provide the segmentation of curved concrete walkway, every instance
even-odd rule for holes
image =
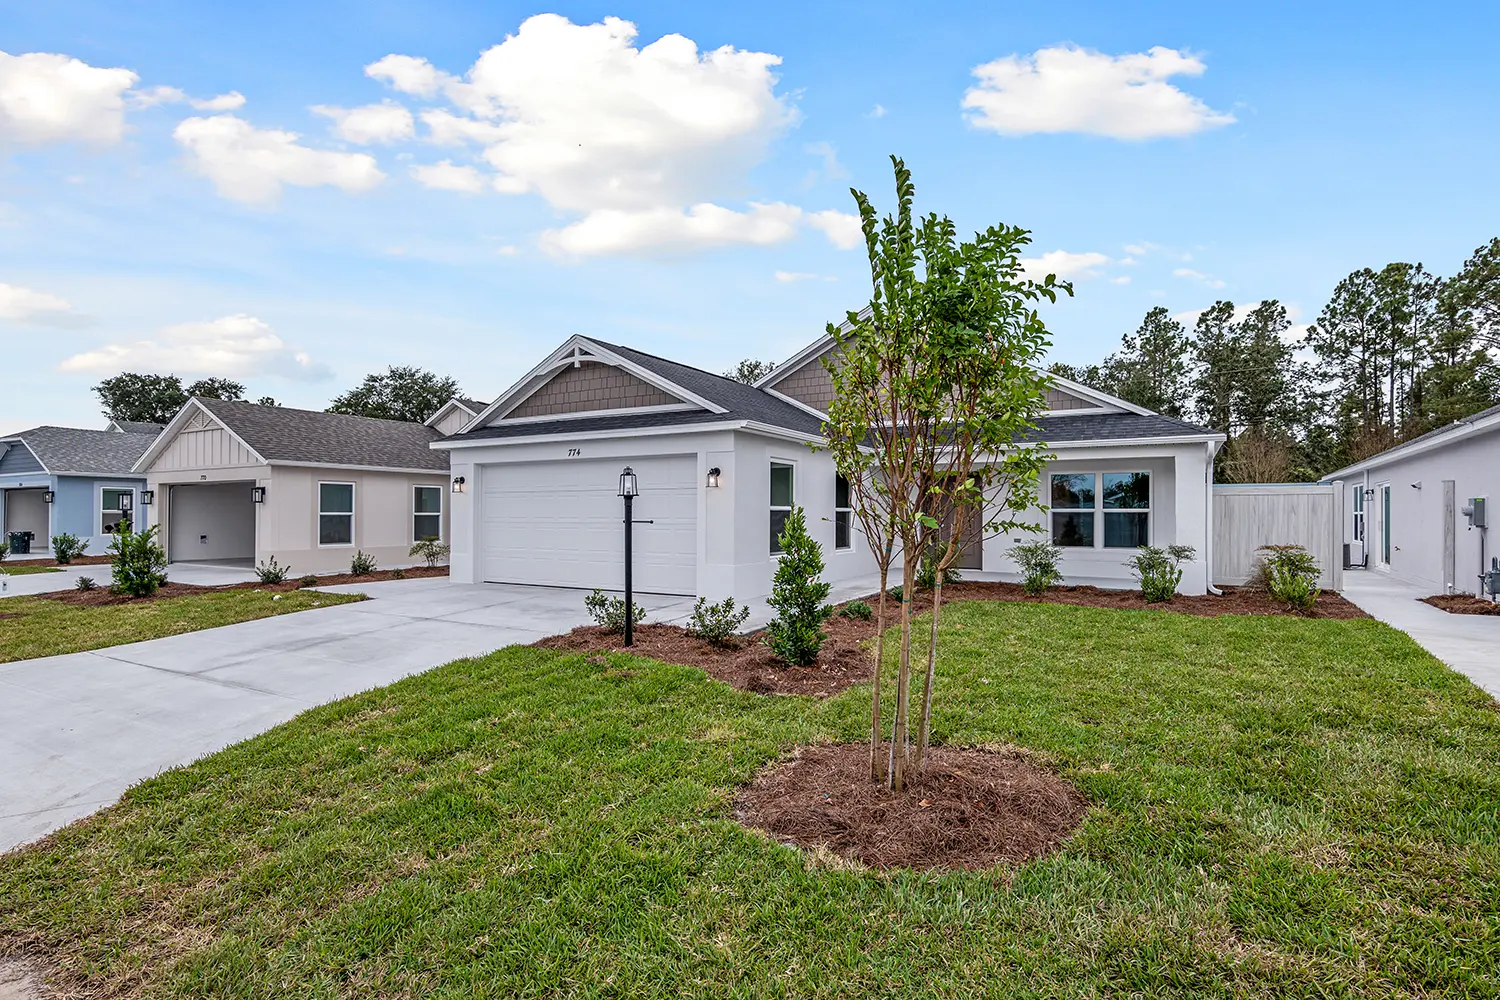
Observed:
[[[1345,572],[1342,595],[1370,615],[1404,632],[1444,663],[1469,677],[1476,685],[1500,699],[1500,616],[1451,614],[1422,602],[1430,593],[1378,571],[1351,570]]]

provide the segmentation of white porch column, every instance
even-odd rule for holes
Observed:
[[[1192,562],[1183,565],[1183,577],[1179,585],[1179,593],[1193,595],[1206,594],[1211,571],[1209,564],[1211,549],[1207,455],[1207,449],[1200,445],[1178,447],[1174,449],[1174,487],[1175,543],[1193,546],[1197,554]]]

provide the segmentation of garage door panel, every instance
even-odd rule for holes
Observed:
[[[614,459],[487,466],[482,472],[481,551],[485,581],[590,588],[618,589],[623,586],[623,501],[617,495],[618,475],[624,462]],[[655,522],[634,526],[635,587],[642,592],[692,594],[696,588],[697,538],[697,462],[694,456],[631,460],[643,492],[635,501],[635,518]]]

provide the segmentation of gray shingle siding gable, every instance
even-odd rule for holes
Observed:
[[[9,446],[4,455],[0,457],[0,475],[13,475],[42,473],[46,471],[33,453],[20,441],[3,442]]]
[[[20,438],[46,469],[54,474],[72,473],[111,476],[127,475],[140,457],[155,439],[155,435],[47,426],[41,426],[14,436]]]

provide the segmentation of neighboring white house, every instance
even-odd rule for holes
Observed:
[[[448,482],[446,457],[428,447],[441,434],[423,424],[194,397],[179,412],[135,465],[152,495],[149,523],[159,525],[169,561],[261,562],[272,557],[296,574],[347,571],[356,550],[372,555],[383,568],[411,565],[410,545],[426,537],[448,538]]]
[[[810,530],[824,548],[826,581],[869,579],[876,569],[829,454],[815,450],[832,385],[821,361],[833,343],[825,336],[753,386],[628,348],[575,335],[455,434],[432,445],[452,456],[452,579],[468,583],[499,582],[616,590],[623,585],[623,503],[617,494],[620,473],[628,465],[639,478],[635,534],[635,587],[641,591],[750,601],[768,594],[777,558],[775,538],[793,504],[805,508]],[[1067,546],[1064,567],[1068,582],[1120,587],[1133,584],[1124,562],[1138,544],[1190,543],[1200,552],[1183,577],[1183,593],[1204,593],[1207,583],[1212,457],[1223,436],[1060,379],[1041,422],[1040,436],[1057,455],[1043,483],[1054,509],[1039,516],[1047,532]],[[974,541],[961,562],[969,571],[1013,575],[1009,536]]]
[[[1483,499],[1489,525],[1495,522],[1494,504],[1500,499],[1500,409],[1497,405],[1323,477],[1341,488],[1345,543],[1350,547],[1350,563],[1382,571],[1437,594],[1447,592],[1482,593],[1480,574],[1500,550],[1465,509],[1473,509],[1475,498]]]

